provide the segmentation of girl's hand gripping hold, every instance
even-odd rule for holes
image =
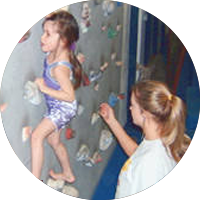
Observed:
[[[99,112],[100,116],[104,119],[107,124],[109,124],[115,120],[115,116],[114,111],[107,103],[102,103],[100,106]]]
[[[37,78],[36,77],[35,82],[37,85],[40,91],[43,92],[46,87],[47,87],[43,78]]]

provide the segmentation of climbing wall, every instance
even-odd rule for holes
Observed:
[[[73,14],[79,23],[80,29],[80,39],[76,46],[75,53],[82,64],[83,72],[83,78],[82,85],[76,92],[77,99],[79,103],[78,113],[76,117],[63,132],[61,138],[67,148],[70,158],[70,162],[77,180],[72,186],[78,191],[78,194],[73,194],[85,199],[90,199],[113,150],[115,146],[116,142],[109,130],[98,114],[99,105],[103,102],[107,102],[114,108],[117,118],[123,118],[126,114],[121,112],[126,106],[126,99],[127,61],[126,54],[127,38],[128,32],[124,30],[124,26],[128,31],[127,24],[123,24],[128,18],[127,5],[117,2],[93,0],[93,1],[77,3],[63,8]],[[1,96],[0,101],[4,128],[9,141],[14,151],[24,165],[30,170],[31,168],[31,157],[30,138],[32,130],[35,128],[42,118],[46,108],[43,97],[41,101],[29,101],[29,93],[25,91],[25,87],[31,88],[31,83],[27,86],[26,83],[42,75],[44,55],[40,48],[40,38],[42,34],[42,19],[33,26],[30,29],[21,39],[14,49],[7,64],[4,74],[1,87]],[[52,150],[45,141],[45,160],[41,180],[49,185],[64,193],[63,184],[57,185],[48,176],[49,169],[53,169],[57,172],[60,172],[61,168]]]

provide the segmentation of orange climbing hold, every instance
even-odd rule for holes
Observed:
[[[71,128],[67,128],[66,131],[65,135],[66,139],[69,139],[67,140],[74,138],[75,137],[75,133]]]
[[[0,111],[3,112],[6,110],[8,104],[6,103],[2,104],[0,106]]]

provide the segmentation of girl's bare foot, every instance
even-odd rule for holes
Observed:
[[[63,180],[69,183],[74,183],[75,182],[75,178],[73,174],[69,174],[68,172],[68,174],[62,173],[56,173],[52,170],[50,170],[49,174],[53,179],[58,180]]]
[[[39,191],[39,187],[33,187],[29,186],[23,194],[24,195],[18,196],[18,198],[16,199],[21,200],[33,200],[33,198],[37,195]]]

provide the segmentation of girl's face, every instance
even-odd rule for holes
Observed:
[[[144,121],[144,117],[142,113],[143,113],[142,110],[137,102],[136,102],[134,93],[132,93],[131,100],[131,104],[130,109],[133,120],[133,123],[141,127],[142,127]]]
[[[48,21],[46,22],[45,22],[43,30],[44,31],[42,36],[41,37],[41,47],[44,52],[49,52],[56,51],[59,47],[61,43],[61,39],[59,34],[57,30],[58,30],[58,28],[56,24],[54,24],[56,23],[52,21]]]

